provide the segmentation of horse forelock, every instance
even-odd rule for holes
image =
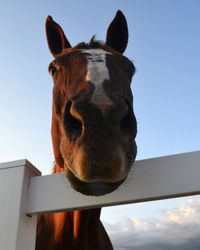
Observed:
[[[76,45],[75,46],[71,48],[67,48],[62,51],[62,54],[70,53],[71,52],[82,49],[102,49],[107,51],[111,53],[120,54],[120,53],[115,50],[107,45],[107,44],[101,41],[95,39],[95,36],[93,36],[88,43],[84,42],[81,42]]]

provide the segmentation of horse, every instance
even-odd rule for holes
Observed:
[[[128,28],[125,16],[118,10],[107,30],[105,43],[96,40],[94,36],[88,43],[82,42],[72,48],[59,24],[54,21],[51,16],[47,16],[45,27],[48,46],[54,59],[49,65],[48,69],[54,83],[53,89],[52,122],[51,132],[55,164],[52,173],[59,173],[64,172],[73,189],[85,195],[99,196],[108,194],[117,189],[125,180],[134,163],[137,151],[136,139],[137,129],[137,124],[133,109],[133,98],[130,85],[135,71],[135,66],[128,58],[123,55],[128,43]],[[46,214],[38,217],[38,221],[36,241],[36,250],[109,250],[113,249],[111,242],[100,220],[101,208],[87,210]]]

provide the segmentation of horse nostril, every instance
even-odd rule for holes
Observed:
[[[124,136],[130,136],[130,137],[135,139],[137,132],[137,124],[136,119],[134,115],[132,107],[129,103],[129,102],[126,101],[126,103],[128,107],[128,111],[124,117],[122,119],[120,123],[120,127],[121,131]]]
[[[64,121],[64,126],[66,133],[69,138],[73,140],[76,139],[81,136],[82,132],[82,121],[73,116],[70,111],[72,104],[72,103],[70,100],[66,105],[64,116],[63,123]]]

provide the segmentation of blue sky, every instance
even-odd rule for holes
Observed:
[[[200,119],[199,115],[200,99],[200,76],[199,72],[200,64],[200,0],[132,0],[88,1],[25,1],[8,1],[0,1],[0,18],[1,28],[0,51],[1,56],[0,65],[0,113],[1,117],[0,130],[0,162],[9,161],[24,158],[28,159],[45,174],[50,173],[53,165],[53,158],[50,135],[52,91],[52,81],[47,71],[48,65],[52,58],[47,46],[44,29],[44,25],[47,15],[51,15],[62,27],[71,44],[74,45],[81,41],[88,41],[95,33],[98,40],[105,40],[106,30],[118,9],[122,10],[127,18],[129,29],[129,42],[125,55],[134,61],[137,71],[132,82],[132,87],[134,98],[134,107],[138,123],[138,134],[137,138],[138,150],[138,159],[148,158],[178,153],[200,150]],[[152,226],[160,224],[164,234],[173,227],[181,234],[180,228],[190,228],[192,237],[186,240],[190,243],[197,232],[192,226],[195,220],[200,224],[197,219],[200,203],[200,198],[196,196],[183,199],[161,201],[109,208],[105,208],[102,214],[106,225],[118,250],[127,249],[144,249],[139,245],[135,248],[130,248],[130,238],[140,239],[141,233],[155,232],[160,227]],[[158,244],[159,249],[171,249],[166,247],[166,241],[155,243],[155,235],[146,234],[146,239],[151,239],[152,244]],[[119,231],[127,241],[123,243],[119,239]],[[171,213],[179,219],[173,221]],[[193,240],[196,244],[200,246],[198,241]],[[182,211],[186,211],[182,217]]]

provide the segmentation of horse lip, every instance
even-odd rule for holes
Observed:
[[[79,180],[68,168],[65,171],[65,175],[66,175],[73,189],[85,195],[90,196],[100,196],[108,194],[112,192],[118,188],[124,181],[126,178],[126,177],[123,179],[119,181],[113,183],[107,182],[96,182],[90,183]]]

